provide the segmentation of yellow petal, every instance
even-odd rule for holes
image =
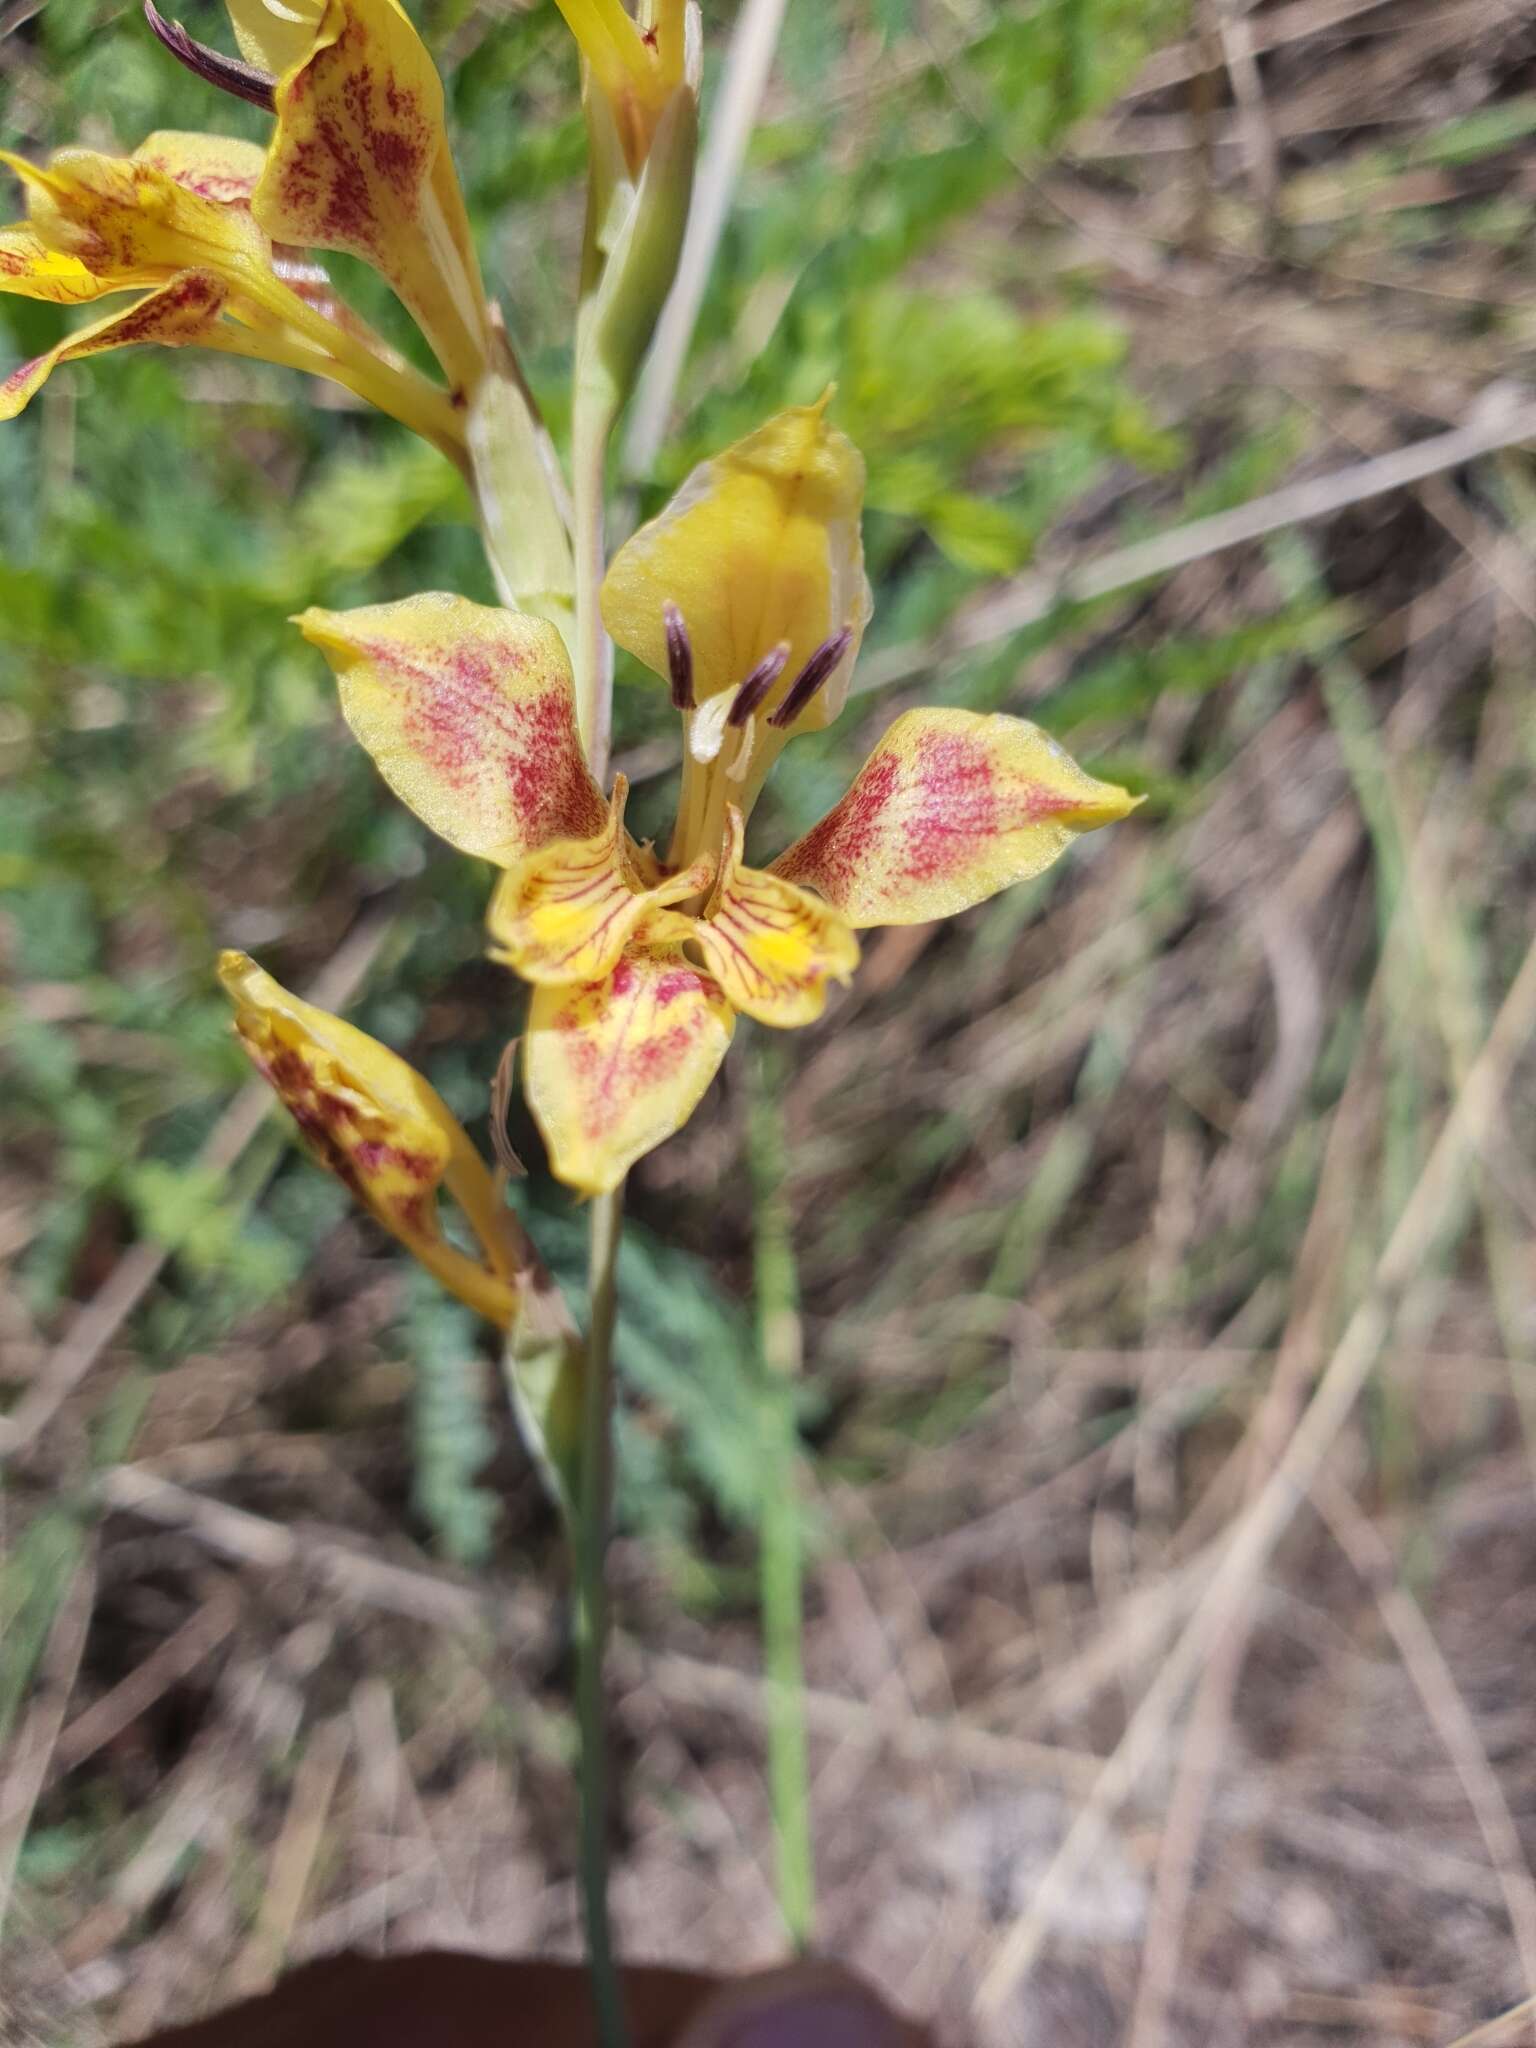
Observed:
[[[528,856],[502,878],[493,896],[488,916],[492,955],[531,983],[595,982],[611,973],[636,927],[656,910],[707,890],[713,877],[708,862],[645,889],[627,860],[623,816],[628,783],[618,777],[604,831],[583,840],[561,839]]]
[[[0,150],[0,158],[22,181],[28,193],[30,226],[46,245],[81,262],[107,290],[159,284],[175,273],[194,268],[215,270],[226,276],[246,270],[257,276],[269,267],[265,240],[244,209],[220,205],[178,181],[155,164],[79,150],[58,152],[45,170]]]
[[[812,895],[775,875],[742,867],[743,823],[740,810],[734,804],[728,811],[729,831],[721,881],[693,936],[732,1006],[765,1024],[785,1028],[808,1024],[822,1013],[830,980],[848,981],[859,959],[859,946],[843,916]]]
[[[608,810],[580,752],[568,658],[556,628],[527,614],[480,606],[455,595],[433,593],[341,613],[312,609],[296,620],[306,637],[323,650],[337,675],[344,716],[392,789],[434,831],[459,849],[508,867],[555,840],[591,838],[604,829]]]
[[[1124,818],[1141,799],[1090,776],[1039,728],[1019,718],[949,709],[925,709],[906,713],[889,728],[835,808],[773,864],[773,873],[813,888],[857,927],[911,924],[951,915],[1047,868],[1080,833]]]
[[[177,184],[218,206],[248,208],[265,163],[265,151],[253,142],[198,132],[163,130],[150,134],[132,154],[132,162],[145,164],[165,174]]]
[[[0,291],[59,304],[86,303],[100,296],[106,288],[80,259],[48,247],[28,224],[18,224],[0,229]]]
[[[733,1011],[715,981],[690,963],[679,946],[633,946],[606,980],[534,989],[525,1041],[525,1093],[547,1144],[552,1171],[563,1181],[589,1195],[615,1189],[634,1162],[680,1128],[701,1099],[728,1049],[734,1022]]]
[[[276,126],[253,204],[255,218],[274,242],[354,254],[383,274],[420,325],[456,391],[467,396],[484,373],[490,347],[489,320],[464,208],[447,150],[442,86],[429,54],[395,0],[328,0],[318,32],[276,86]]]
[[[466,1134],[431,1085],[396,1054],[347,1023],[295,997],[241,952],[225,952],[219,961],[219,978],[234,1005],[236,1029],[249,1056],[289,1110],[316,1159],[337,1176],[372,1215],[462,1298],[505,1328],[515,1304],[510,1246],[490,1174]],[[437,1213],[437,1190],[446,1183],[480,1241],[486,1262],[478,1264],[445,1242]]]
[[[825,422],[825,401],[781,412],[752,434],[694,470],[667,508],[618,550],[602,588],[602,612],[611,635],[658,675],[668,674],[664,604],[680,609],[693,647],[695,692],[701,700],[742,681],[781,639],[790,649],[782,680],[762,708],[770,711],[816,648],[847,624],[854,632],[847,655],[797,723],[805,730],[827,725],[841,707],[870,607],[859,526],[864,480],[864,462],[848,438]]]
[[[42,355],[20,365],[0,383],[0,422],[17,416],[60,363],[146,342],[172,347],[194,344],[217,345],[226,289],[219,277],[191,270],[124,309],[79,329]]]
[[[325,9],[325,0],[226,0],[238,47],[245,61],[277,77],[307,56],[318,34]]]

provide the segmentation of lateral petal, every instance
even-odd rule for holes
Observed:
[[[1142,800],[1090,776],[1038,727],[1015,717],[945,708],[908,711],[891,725],[834,809],[772,864],[774,875],[813,888],[856,927],[911,924],[951,915],[1047,868],[1079,834],[1125,817]]]
[[[43,354],[17,367],[0,384],[0,422],[18,416],[58,364],[137,344],[154,343],[162,346],[223,345],[218,329],[227,294],[222,280],[210,273],[190,270],[125,308],[81,328]]]
[[[594,982],[612,972],[637,925],[657,910],[708,889],[713,874],[708,862],[644,888],[627,858],[623,818],[628,782],[618,777],[604,831],[585,840],[561,839],[531,854],[500,879],[487,914],[492,956],[532,983]]]
[[[530,1007],[524,1054],[525,1094],[548,1148],[552,1170],[559,1179],[589,1195],[618,1187],[633,1163],[683,1126],[704,1094],[730,1045],[735,1014],[715,980],[689,962],[680,947],[637,945],[627,952],[608,978],[587,983],[536,987]]]
[[[783,640],[790,648],[781,683],[761,707],[770,711],[814,650],[845,625],[854,629],[846,655],[797,723],[804,730],[828,725],[842,706],[870,606],[859,525],[864,483],[863,459],[848,438],[826,422],[826,397],[814,406],[790,408],[692,472],[665,510],[635,534],[615,555],[602,587],[601,610],[612,637],[660,676],[668,674],[665,605],[678,608],[692,643],[695,691],[700,701],[742,682],[770,649]]]
[[[354,1027],[292,995],[244,954],[228,951],[219,958],[219,979],[235,1007],[235,1026],[245,1050],[293,1117],[316,1160],[339,1178],[376,1219],[469,1304],[505,1326],[515,1305],[510,1244],[490,1174],[465,1132],[429,1083],[396,1054]],[[487,1255],[483,1268],[445,1242],[437,1210],[437,1189],[445,1183],[458,1201]]]
[[[735,805],[728,810],[728,835],[720,885],[695,928],[694,939],[733,1007],[767,1025],[788,1028],[811,1023],[824,1009],[829,981],[847,982],[857,964],[860,948],[847,921],[823,901],[777,875],[742,867],[743,819]]]
[[[448,593],[427,593],[396,602],[336,613],[312,608],[295,621],[308,639],[323,650],[338,678],[343,716],[392,789],[434,832],[461,850],[507,867],[556,840],[592,838],[604,830],[608,810],[580,751],[568,658],[556,628],[532,615],[482,606]]]
[[[48,247],[29,224],[22,223],[0,228],[0,292],[61,304],[88,303],[117,286],[106,287],[79,258]]]

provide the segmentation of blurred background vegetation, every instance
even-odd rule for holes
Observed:
[[[1513,446],[1333,513],[1072,603],[1029,581],[1460,424],[1514,417],[1531,364],[1536,30],[1502,1],[796,0],[657,473],[623,481],[642,517],[701,455],[835,378],[835,414],[869,459],[870,685],[833,733],[797,743],[758,814],[765,846],[818,816],[893,712],[913,700],[1021,710],[1151,799],[1133,823],[953,926],[877,936],[856,990],[777,1053],[804,1303],[815,1569],[810,1653],[826,1944],[957,2026],[1307,1398],[1374,1275],[1532,935],[1532,466]],[[123,2037],[340,1944],[573,1947],[557,1544],[471,1323],[412,1277],[251,1096],[208,965],[230,943],[411,1055],[476,1131],[522,997],[480,958],[485,878],[392,804],[338,722],[327,672],[286,617],[439,587],[492,595],[459,483],[435,454],[323,389],[243,363],[144,352],[62,372],[0,443],[1,1386],[15,1424],[0,1502],[0,1896],[15,2039],[77,2043]],[[1531,1578],[1536,1559],[1529,1068],[1518,1068],[1390,1310],[1365,1398],[1183,1717],[1173,1711],[1085,1877],[1046,1886],[1047,1952],[985,2022],[1076,2041],[1444,2039],[1515,1999],[1536,1963]],[[746,1965],[775,1953],[750,1596],[757,1465],[744,1034],[709,1108],[637,1177],[624,1277],[620,1729],[630,1764],[618,1913],[635,1952]],[[552,5],[456,0],[416,15],[440,62],[481,252],[550,420],[561,432],[584,149],[569,38]],[[0,140],[127,149],[159,126],[261,134],[262,119],[179,72],[128,6],[0,7]],[[617,721],[643,827],[665,814],[671,714],[639,673],[621,676]],[[575,1274],[583,1226],[513,1111],[539,1243]],[[58,329],[52,310],[0,298],[0,358],[35,353]],[[373,279],[337,259],[357,303],[413,346]],[[705,6],[713,83],[734,8]]]

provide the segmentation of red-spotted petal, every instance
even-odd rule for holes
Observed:
[[[250,200],[265,167],[265,152],[258,144],[233,138],[190,131],[163,130],[152,133],[132,154],[132,160],[160,171],[184,188],[219,206],[249,209]]]
[[[217,345],[221,342],[220,317],[226,301],[226,288],[215,275],[189,271],[128,307],[76,331],[46,353],[19,366],[0,383],[0,422],[17,416],[58,364],[133,345],[153,343],[163,346]]]
[[[814,889],[855,927],[911,924],[951,915],[1047,868],[1079,834],[1125,817],[1141,799],[1089,775],[1040,729],[1022,719],[950,709],[925,709],[906,713],[889,728],[835,808],[773,864],[774,874]]]
[[[555,840],[593,838],[607,825],[607,807],[580,751],[568,658],[555,627],[530,615],[480,606],[455,595],[434,593],[346,612],[306,611],[296,623],[324,651],[338,677],[344,716],[390,786],[430,828],[459,849],[508,867]]]
[[[733,1007],[765,1024],[785,1028],[811,1023],[823,1011],[830,981],[848,981],[859,959],[859,946],[846,919],[815,896],[773,874],[742,867],[743,821],[738,807],[728,809],[728,828],[720,882],[694,932],[697,944]]]
[[[295,44],[295,59],[276,86],[276,127],[252,204],[255,218],[276,243],[354,254],[381,272],[416,318],[455,389],[468,394],[485,372],[491,345],[489,318],[464,206],[447,148],[442,85],[426,47],[396,0],[328,0],[317,27]]]
[[[355,1027],[295,997],[245,955],[231,951],[220,956],[219,979],[235,1007],[236,1030],[247,1053],[294,1118],[312,1153],[417,1258],[472,1306],[505,1328],[516,1305],[512,1235],[490,1174],[471,1141],[431,1085],[395,1053]],[[445,1240],[438,1215],[438,1189],[445,1185],[458,1202],[482,1247],[483,1263],[475,1262]]]
[[[731,1040],[734,1011],[714,979],[688,961],[680,946],[632,946],[604,981],[535,988],[530,1008],[524,1054],[525,1091],[558,1178],[589,1195],[617,1188],[633,1163],[683,1126],[709,1086]]]

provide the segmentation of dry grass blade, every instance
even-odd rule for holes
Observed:
[[[94,1602],[95,1570],[93,1562],[79,1566],[60,1601],[43,1655],[41,1670],[42,1684],[10,1749],[9,1769],[0,1784],[0,1930],[4,1927],[20,1852],[30,1826],[34,1808],[47,1779],[84,1648]]]
[[[315,1728],[295,1772],[285,1817],[271,1854],[256,1921],[245,1950],[235,1963],[227,1989],[232,1996],[251,1996],[274,1983],[289,1950],[322,1845],[332,1803],[351,1742],[350,1718],[339,1714]]]
[[[1190,1685],[1225,1628],[1253,1592],[1278,1540],[1310,1488],[1376,1363],[1400,1301],[1430,1252],[1462,1187],[1469,1164],[1502,1108],[1510,1073],[1536,1027],[1536,950],[1530,946],[1379,1261],[1368,1292],[1352,1314],[1293,1436],[1263,1491],[1235,1523],[1208,1588],[1141,1703],[1051,1865],[1032,1906],[1010,1927],[985,1973],[976,2001],[979,2018],[995,2021],[1041,1953],[1057,1894],[1075,1881],[1102,1840],[1113,1816],[1147,1770]]]
[[[868,657],[855,680],[854,691],[879,689],[917,676],[939,661],[993,644],[1037,622],[1059,607],[1109,596],[1293,526],[1317,521],[1501,450],[1536,439],[1536,403],[1510,404],[1508,392],[1488,391],[1463,426],[1319,477],[1307,479],[1060,572],[1033,571],[965,608],[936,640],[903,644]]]
[[[1312,1486],[1313,1501],[1356,1572],[1375,1589],[1378,1608],[1462,1782],[1497,1874],[1527,1980],[1536,1985],[1536,1889],[1519,1833],[1471,1713],[1421,1608],[1398,1581],[1394,1560],[1383,1539],[1343,1488],[1321,1476]]]

